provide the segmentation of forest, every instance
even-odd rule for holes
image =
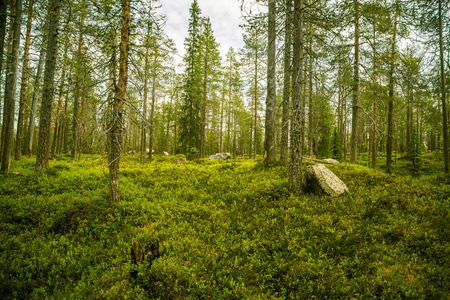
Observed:
[[[450,186],[449,163],[450,1],[438,0],[238,0],[228,2],[240,8],[243,46],[221,53],[213,18],[202,12],[203,0],[190,0],[184,49],[177,49],[177,42],[165,30],[172,15],[162,13],[169,1],[151,0],[0,0],[0,299],[346,299],[450,299]],[[322,165],[349,189],[339,197],[311,187],[310,170]]]

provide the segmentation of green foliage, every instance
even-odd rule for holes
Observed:
[[[383,174],[361,166],[344,164],[329,167],[349,186],[350,195],[338,199],[310,194],[294,196],[287,189],[287,169],[278,165],[267,167],[252,160],[202,161],[177,164],[184,156],[170,157],[155,155],[155,159],[140,166],[138,158],[128,157],[121,167],[122,202],[112,203],[107,200],[108,190],[107,161],[97,157],[72,163],[65,161],[50,161],[50,170],[34,172],[34,160],[13,161],[11,170],[22,175],[0,176],[0,293],[3,299],[25,298],[38,299],[52,298],[175,299],[327,299],[357,298],[362,299],[404,298],[425,299],[441,299],[449,295],[450,245],[448,239],[449,234],[450,186],[445,176],[435,171],[440,168],[431,155],[424,157],[424,176],[417,178]],[[132,261],[131,250],[132,239],[136,240],[147,259]]]
[[[421,149],[420,142],[417,129],[415,128],[414,127],[412,134],[410,145],[410,171],[412,176],[416,177],[419,175],[422,163],[421,156]]]
[[[342,159],[342,147],[341,143],[340,138],[337,127],[334,127],[333,130],[331,144],[330,153],[331,151],[331,157],[338,160]]]

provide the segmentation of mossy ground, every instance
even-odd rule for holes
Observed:
[[[398,161],[391,176],[357,165],[344,164],[329,167],[349,186],[350,195],[340,198],[303,194],[295,197],[287,188],[287,170],[282,166],[263,167],[259,161],[234,159],[224,162],[194,161],[176,165],[177,158],[156,157],[154,161],[140,166],[138,157],[126,157],[121,168],[122,201],[112,204],[108,199],[108,174],[106,161],[93,156],[71,163],[67,160],[51,161],[49,170],[35,171],[33,158],[12,163],[11,171],[21,175],[0,176],[0,298],[63,299],[117,298],[142,299],[448,299],[450,295],[450,179],[442,173],[442,162],[430,154],[424,156],[421,177],[409,177],[406,162]],[[134,266],[131,262],[131,241],[133,237],[142,245],[149,241],[159,246],[160,257]]]

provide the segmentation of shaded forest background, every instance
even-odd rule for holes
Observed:
[[[443,169],[448,172],[448,114],[447,106],[449,59],[449,3],[441,0],[329,1],[294,0],[241,1],[245,47],[220,54],[209,17],[203,16],[196,0],[192,2],[184,55],[180,64],[173,40],[163,32],[166,17],[159,12],[162,4],[155,0],[136,1],[88,0],[64,1],[2,0],[0,5],[1,107],[2,132],[0,153],[3,171],[8,173],[11,158],[20,160],[22,155],[37,155],[36,166],[46,168],[50,159],[69,155],[73,161],[85,154],[108,154],[110,173],[111,194],[116,201],[119,197],[118,170],[122,153],[141,153],[141,162],[152,157],[153,153],[185,154],[189,158],[203,158],[218,152],[228,152],[236,157],[263,158],[268,164],[278,159],[289,168],[291,189],[300,190],[302,156],[331,157],[356,163],[360,153],[367,153],[369,166],[391,172],[393,160],[404,159],[410,162],[413,175],[420,172],[421,152],[432,152],[443,161]],[[378,164],[380,155],[386,156],[386,164]]]

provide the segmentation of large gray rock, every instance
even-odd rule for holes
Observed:
[[[209,158],[209,160],[226,160],[231,158],[232,157],[230,153],[216,153],[215,155],[211,155]]]
[[[306,189],[311,191],[317,194],[322,194],[324,193],[331,196],[337,197],[345,195],[349,192],[348,188],[342,180],[338,178],[335,174],[324,165],[322,164],[316,164],[318,165],[308,166],[306,169],[305,176],[306,182]]]
[[[340,162],[334,159],[328,158],[326,159],[323,160],[323,161],[330,164],[335,165],[339,165],[340,163]]]

